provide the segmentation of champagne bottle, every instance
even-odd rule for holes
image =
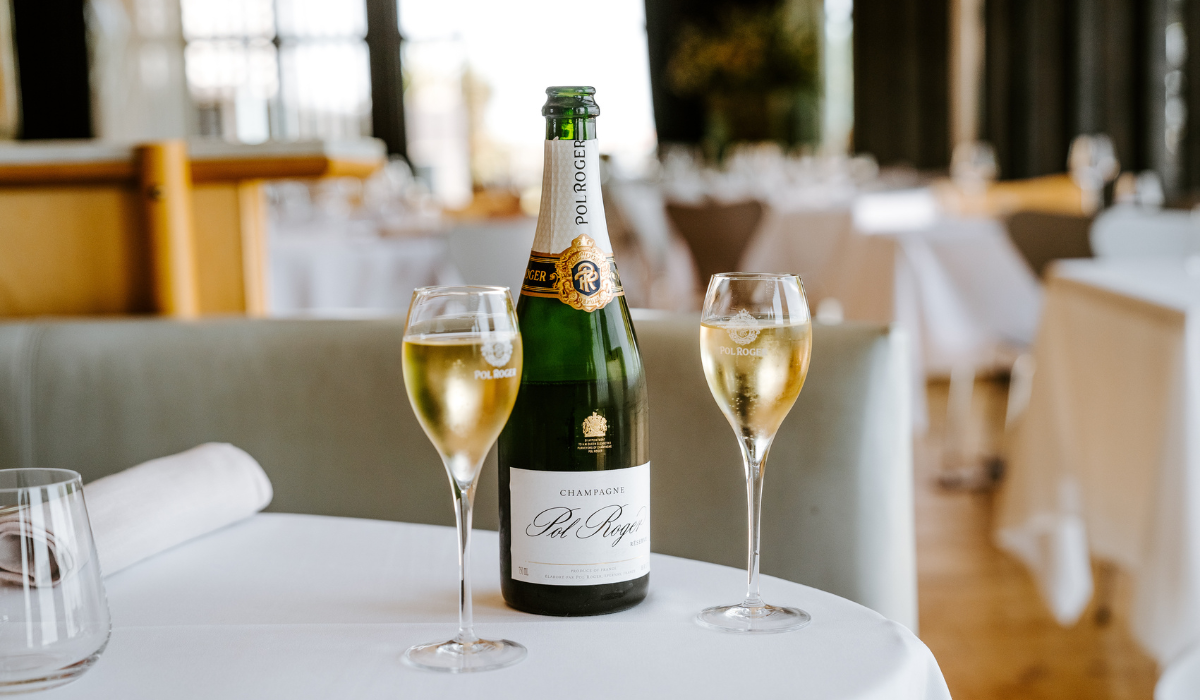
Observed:
[[[623,611],[644,599],[648,586],[650,557],[648,414],[645,382],[636,339],[612,254],[601,197],[596,121],[599,112],[592,87],[551,87],[542,113],[547,120],[542,198],[534,242],[517,309],[524,346],[524,365],[517,401],[498,443],[500,500],[501,586],[506,603],[519,610],[545,615],[588,615]]]

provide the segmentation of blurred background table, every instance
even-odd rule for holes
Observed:
[[[565,692],[579,698],[730,697],[747,693],[776,697],[948,700],[950,696],[932,654],[909,630],[843,598],[766,576],[763,595],[776,602],[801,606],[813,615],[813,624],[797,633],[740,638],[699,628],[691,618],[702,607],[735,598],[744,586],[745,573],[732,568],[654,554],[651,594],[642,605],[620,614],[563,620],[529,615],[506,608],[500,596],[496,533],[476,532],[473,562],[477,632],[517,640],[529,648],[529,659],[509,669],[478,675],[454,676],[422,672],[403,665],[399,657],[409,645],[453,636],[456,622],[457,565],[454,529],[447,527],[302,515],[262,514],[115,574],[106,581],[114,628],[109,646],[97,665],[74,684],[42,694],[48,700],[107,697],[267,699],[441,697],[525,698]]]
[[[814,311],[855,320],[897,324],[910,335],[915,388],[924,387],[927,375],[946,376],[963,366],[971,377],[974,372],[1009,368],[1017,354],[1032,344],[1040,311],[1041,291],[1037,279],[1011,243],[1002,224],[993,218],[949,216],[939,211],[929,189],[860,195],[852,204],[838,208],[815,208],[772,213],[758,232],[741,262],[741,269],[799,273],[803,278]],[[928,423],[924,391],[914,391],[914,424],[921,429]]]
[[[1089,554],[1128,570],[1135,582],[1131,625],[1137,638],[1164,667],[1200,638],[1200,283],[1195,259],[1146,258],[1059,262],[1052,270],[1034,358],[1036,366],[1029,406],[1016,431],[998,514],[996,541],[1030,566],[1050,607],[1061,624],[1072,624],[1082,613],[1094,590]]]
[[[333,234],[274,236],[270,247],[270,286],[269,307],[273,316],[382,313],[405,314],[414,289],[425,286],[463,284],[462,277],[450,258],[449,248],[444,237],[388,238],[366,237],[349,237]]]

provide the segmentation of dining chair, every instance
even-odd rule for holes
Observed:
[[[210,314],[264,314],[267,306],[266,260],[267,210],[263,189],[264,179],[346,176],[366,177],[385,163],[383,143],[375,140],[329,143],[316,141],[249,145],[202,139],[161,141],[134,146],[97,140],[9,142],[0,148],[0,317],[27,317],[41,315],[160,314],[182,317]]]
[[[731,204],[712,202],[696,205],[667,202],[666,207],[667,215],[675,229],[685,240],[693,256],[697,270],[697,284],[705,288],[711,276],[718,273],[737,270],[744,253],[764,214],[764,205],[757,201],[750,200]]]
[[[1006,222],[1009,237],[1014,245],[1039,278],[1044,278],[1048,266],[1055,260],[1075,258],[1093,258],[1093,250],[1089,238],[1089,230],[1092,225],[1092,217],[1082,215],[1036,211],[1019,211],[1009,216]]]
[[[209,441],[233,443],[256,457],[272,481],[275,495],[269,510],[454,525],[450,499],[442,498],[446,478],[438,456],[416,420],[404,390],[401,362],[402,320],[262,320],[227,318],[185,322],[166,320],[0,322],[0,467],[59,467],[79,471],[87,481]],[[882,325],[815,326],[811,368],[805,388],[774,442],[767,475],[762,530],[762,572],[827,590],[865,605],[916,630],[916,599],[909,371],[902,338]],[[700,364],[698,316],[637,313],[634,321],[647,377],[651,409],[652,539],[654,551],[739,567],[745,566],[745,483],[735,435],[711,397]],[[479,528],[498,528],[496,461],[493,450],[480,480],[475,519]]]

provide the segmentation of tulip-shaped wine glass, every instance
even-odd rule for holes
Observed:
[[[441,456],[449,477],[456,508],[460,569],[458,634],[449,641],[414,646],[405,652],[405,661],[418,668],[455,673],[493,670],[517,663],[527,656],[525,647],[509,640],[482,640],[474,634],[469,567],[469,547],[475,486],[484,458],[510,416],[519,389],[523,355],[517,318],[507,287],[430,287],[415,290],[403,342],[403,368],[407,392],[418,420]]]
[[[806,378],[811,350],[811,320],[801,281],[795,274],[723,273],[711,277],[702,314],[700,336],[703,368],[712,394],[739,439],[747,482],[748,508],[748,583],[745,599],[739,604],[711,607],[700,612],[696,619],[701,625],[722,631],[745,633],[767,633],[791,631],[806,626],[812,618],[801,609],[767,605],[760,596],[759,551],[760,512],[766,456],[779,427],[797,399]]]

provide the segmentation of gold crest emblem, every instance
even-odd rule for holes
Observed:
[[[582,423],[583,434],[587,438],[601,438],[605,437],[607,430],[607,420],[594,411],[592,415],[584,419]]]
[[[746,345],[756,340],[760,332],[756,319],[748,313],[746,309],[742,309],[736,314],[726,326],[727,332],[731,340],[739,345]]]
[[[575,238],[570,247],[564,250],[556,262],[556,275],[554,286],[560,300],[576,309],[590,312],[603,308],[616,296],[611,269],[606,253],[597,247],[592,239],[585,234]]]

